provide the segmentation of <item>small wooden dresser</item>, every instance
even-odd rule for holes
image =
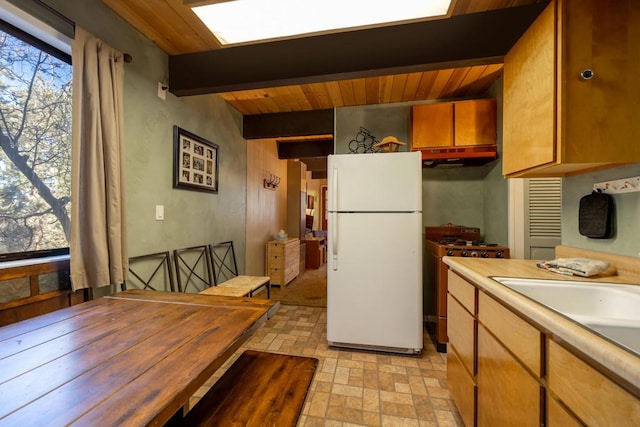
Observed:
[[[285,240],[274,240],[267,242],[267,249],[266,253],[267,261],[267,270],[266,275],[270,276],[272,285],[286,286],[292,280],[299,275],[300,265],[300,240],[297,238],[289,238]]]

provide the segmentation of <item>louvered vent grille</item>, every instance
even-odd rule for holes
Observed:
[[[529,180],[529,225],[530,237],[561,238],[561,215],[562,193],[562,182],[560,178],[537,178]]]

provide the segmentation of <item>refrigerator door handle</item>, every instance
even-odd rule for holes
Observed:
[[[332,267],[334,271],[338,271],[338,244],[337,240],[338,234],[337,232],[338,226],[337,222],[338,218],[337,212],[338,212],[337,202],[338,198],[337,196],[338,188],[338,169],[334,167],[333,171],[333,175],[332,186],[329,190],[330,192],[332,212],[329,213],[333,218],[331,230],[331,239],[332,247],[333,263]]]

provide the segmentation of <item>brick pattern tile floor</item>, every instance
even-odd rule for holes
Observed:
[[[299,427],[396,426],[463,426],[462,422],[448,391],[446,381],[446,355],[437,353],[427,335],[424,339],[425,347],[421,355],[413,356],[329,348],[326,339],[326,308],[282,305],[277,313],[256,331],[252,336],[236,353],[192,398],[191,405],[196,402],[244,350],[249,349],[296,355],[316,357],[320,362],[298,423]]]

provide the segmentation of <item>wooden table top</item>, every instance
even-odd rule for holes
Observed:
[[[269,310],[277,307],[277,302],[267,300],[135,290],[127,291],[74,306],[0,328],[0,425],[50,425],[125,426],[162,425],[187,402],[189,398],[267,317]]]

